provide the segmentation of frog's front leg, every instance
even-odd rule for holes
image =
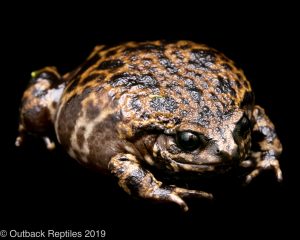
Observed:
[[[109,168],[112,173],[119,179],[119,185],[129,194],[138,196],[143,198],[166,202],[173,202],[179,205],[184,211],[188,211],[188,206],[182,198],[185,197],[191,197],[191,196],[207,198],[211,199],[213,198],[212,194],[200,191],[181,188],[174,186],[164,186],[162,182],[158,181],[153,175],[152,173],[142,167],[139,163],[134,155],[130,154],[118,154],[113,157],[109,163]]]
[[[265,113],[264,109],[258,106],[254,106],[253,115],[255,122],[253,129],[253,137],[255,142],[253,144],[255,148],[251,153],[251,157],[253,160],[255,165],[255,169],[251,173],[247,175],[246,179],[246,183],[248,183],[254,178],[262,171],[265,170],[270,169],[274,170],[278,181],[282,181],[282,173],[278,159],[282,151],[282,146],[280,141],[275,131],[275,128],[273,124],[270,120]]]

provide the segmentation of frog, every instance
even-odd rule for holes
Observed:
[[[282,146],[273,124],[262,107],[256,104],[253,90],[243,71],[233,61],[217,50],[206,45],[186,40],[172,41],[156,40],[158,41],[128,42],[112,46],[98,45],[80,66],[62,76],[55,67],[46,67],[34,72],[21,100],[19,128],[19,135],[16,140],[16,146],[21,146],[28,135],[32,135],[42,138],[49,150],[54,149],[57,141],[70,156],[85,166],[95,169],[101,174],[106,174],[115,177],[120,187],[129,194],[135,197],[160,202],[175,203],[185,211],[189,209],[185,198],[192,197],[207,199],[213,199],[213,194],[208,191],[186,188],[172,183],[172,177],[184,172],[187,176],[223,175],[234,169],[246,169],[245,183],[249,184],[255,178],[266,170],[273,170],[277,180],[282,181],[282,173],[279,162]],[[167,176],[168,182],[157,176]],[[53,138],[50,133],[55,133]]]

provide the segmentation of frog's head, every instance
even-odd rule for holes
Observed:
[[[210,124],[206,126],[201,126],[192,122],[182,123],[171,131],[169,130],[164,134],[159,135],[153,147],[153,154],[164,161],[164,165],[171,171],[190,171],[199,172],[222,171],[226,171],[237,165],[239,162],[244,160],[250,147],[250,122],[246,114],[242,110],[238,110],[227,119],[222,121],[216,121],[212,120]]]
[[[45,68],[31,73],[31,77],[32,77],[23,95],[20,111],[20,117],[22,128],[26,129],[29,132],[36,133],[40,134],[46,132],[52,125],[53,120],[58,102],[63,89],[58,86],[63,82],[61,77],[58,73],[55,67],[45,67]]]

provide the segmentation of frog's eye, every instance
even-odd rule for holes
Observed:
[[[234,132],[239,136],[243,138],[245,138],[248,134],[250,131],[250,122],[247,116],[246,115],[242,115],[244,116],[238,121]]]
[[[195,150],[201,146],[204,142],[204,139],[201,138],[201,136],[195,133],[186,131],[187,132],[180,132],[178,133],[176,138],[177,144],[181,149],[187,151],[191,151]]]

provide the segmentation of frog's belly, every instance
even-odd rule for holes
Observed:
[[[56,133],[58,140],[67,151],[71,157],[86,165],[94,166],[101,169],[105,170],[111,157],[117,154],[122,141],[119,139],[116,128],[117,128],[118,119],[113,112],[108,109],[104,108],[96,113],[91,117],[86,114],[86,109],[82,107],[81,102],[74,98],[66,104],[62,103],[59,107],[55,124]]]

